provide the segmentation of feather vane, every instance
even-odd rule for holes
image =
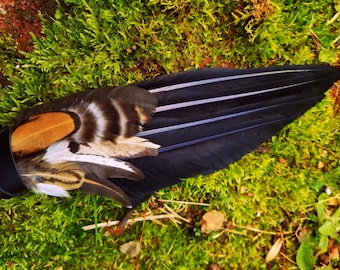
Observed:
[[[68,113],[62,112],[50,112],[31,116],[27,122],[19,126],[12,132],[11,141],[11,145],[13,153],[17,156],[23,156],[31,154],[45,149],[54,142],[62,139],[69,135],[76,130],[76,115]]]

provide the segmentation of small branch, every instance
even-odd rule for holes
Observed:
[[[339,16],[340,14],[338,11],[331,19],[327,21],[327,25],[329,25],[335,22]]]
[[[294,265],[296,265],[296,261],[293,260],[284,254],[285,253],[280,252],[281,257],[282,256],[287,260]]]
[[[165,203],[164,206],[166,209],[167,210],[168,210],[170,214],[176,215],[176,219],[177,218],[187,223],[189,223],[189,220],[188,220],[184,218],[178,214],[171,208],[167,205]]]
[[[242,235],[248,237],[250,237],[247,233],[238,231],[237,230],[227,229],[228,228],[224,229],[219,233],[213,236],[212,239],[216,239],[226,232],[228,232],[234,234]]]
[[[272,232],[259,229],[246,226],[238,225],[234,225],[235,228],[239,228],[258,233],[273,235],[281,235],[281,233],[281,232]],[[282,235],[285,235],[292,234],[295,232],[289,231],[284,231],[286,232],[282,232]]]
[[[182,201],[170,200],[162,199],[158,199],[158,201],[162,202],[171,203],[175,203],[182,204],[191,205],[206,206],[211,206],[211,204],[207,203],[198,203],[194,202]]]
[[[158,215],[142,217],[132,218],[134,219],[128,219],[127,224],[128,224],[145,221],[148,220],[152,221],[153,220],[157,220],[169,218],[169,219],[174,218],[180,218],[185,220],[185,219],[177,214],[165,214],[161,215]],[[98,228],[102,228],[114,226],[119,224],[120,221],[118,220],[114,221],[109,221],[102,223],[95,224],[83,226],[82,229],[86,231],[89,230],[95,229],[96,227]]]
[[[317,143],[316,146],[325,150],[334,157],[337,158],[339,158],[339,155],[335,152],[334,152],[328,148],[322,145]],[[340,36],[339,37],[340,39]]]
[[[236,230],[237,228],[242,229],[248,231],[250,231],[261,234],[278,235],[288,235],[293,234],[295,233],[291,231],[281,232],[275,232],[265,231],[260,229],[244,226],[238,225],[234,225],[234,228],[236,229],[230,229],[226,228],[224,229],[219,233],[213,236],[213,239],[216,239],[226,232],[228,232],[234,234],[242,235],[248,237],[252,238],[251,237],[248,233],[244,231],[240,231]]]

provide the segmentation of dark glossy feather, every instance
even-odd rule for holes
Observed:
[[[92,175],[87,175],[87,178],[83,180],[82,186],[78,189],[88,194],[98,195],[109,198],[116,201],[120,203],[125,207],[128,208],[132,208],[131,203],[129,199],[125,193],[117,186],[113,183],[106,179],[101,179]]]
[[[36,157],[19,157],[18,164],[24,171],[24,181],[29,188],[32,184],[28,178],[32,176],[33,186],[44,193],[65,195],[62,189],[79,189],[85,192],[115,199],[127,207],[136,206],[154,192],[177,183],[184,178],[210,173],[223,168],[254,149],[322,99],[326,90],[340,78],[340,70],[324,65],[288,66],[253,69],[199,69],[160,77],[131,86],[119,87],[115,88],[111,87],[84,91],[49,103],[32,108],[22,114],[17,121],[17,126],[27,123],[35,115],[59,111],[77,115],[80,121],[74,121],[75,127],[64,140],[54,143]],[[133,137],[137,134],[146,140],[140,140]],[[64,166],[58,171],[59,165]]]
[[[157,97],[158,105],[153,118],[138,135],[148,139],[153,142],[161,145],[158,157],[146,157],[128,160],[144,172],[145,177],[144,181],[134,182],[123,179],[112,179],[130,198],[133,205],[137,205],[153,192],[165,187],[178,183],[180,179],[213,172],[223,168],[254,149],[322,99],[325,91],[331,87],[334,82],[340,79],[340,73],[337,69],[324,65],[313,65],[309,66],[290,66],[266,68],[237,70],[219,69],[207,69],[195,70],[157,78],[137,84],[137,86],[147,89]]]

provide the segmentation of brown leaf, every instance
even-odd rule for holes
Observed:
[[[302,242],[306,236],[307,236],[310,231],[310,229],[306,227],[302,227],[296,235],[297,238],[299,243],[303,243]]]
[[[209,55],[207,56],[203,59],[201,61],[199,65],[200,68],[203,68],[208,66],[212,63],[212,59]]]
[[[339,199],[336,197],[332,197],[330,198],[329,198],[328,202],[328,206],[332,206],[335,207],[339,206]]]
[[[278,160],[279,163],[286,164],[287,163],[286,159],[282,158],[284,157],[279,157]]]
[[[224,215],[216,210],[213,210],[208,212],[203,215],[200,221],[201,227],[201,233],[209,234],[210,233],[216,231],[218,231],[224,228],[224,223],[226,219]]]
[[[132,241],[125,243],[120,246],[119,249],[122,253],[129,255],[129,256],[134,257],[138,256],[140,253],[140,243],[136,241]]]
[[[324,162],[320,161],[318,161],[317,168],[319,169],[323,169],[325,166]]]
[[[335,244],[335,245],[330,246],[329,251],[329,256],[331,260],[335,261],[339,261],[340,257],[339,250],[339,246]]]
[[[267,254],[266,259],[265,257],[265,262],[268,263],[274,259],[276,258],[280,251],[283,244],[283,242],[281,238],[278,238],[275,242],[272,247]]]
[[[221,268],[218,264],[214,263],[210,263],[212,264],[209,264],[207,268],[209,269],[207,270],[220,270]]]

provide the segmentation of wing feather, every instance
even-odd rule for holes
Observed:
[[[11,144],[12,150],[15,156],[25,156],[45,149],[56,141],[60,140],[68,136],[77,130],[79,123],[79,119],[77,115],[71,113],[61,112],[49,112],[31,116],[28,121],[20,125],[12,132],[11,139]]]
[[[326,65],[309,65],[305,66],[290,66],[249,69],[200,69],[157,78],[136,84],[154,93],[158,100],[158,105],[153,118],[138,135],[160,145],[158,157],[145,157],[129,160],[134,165],[142,170],[145,176],[145,180],[137,182],[120,179],[111,179],[114,183],[121,187],[130,198],[133,204],[137,205],[153,192],[180,182],[180,179],[191,177],[200,174],[207,174],[226,167],[257,147],[322,99],[325,93],[340,77],[340,70]]]

